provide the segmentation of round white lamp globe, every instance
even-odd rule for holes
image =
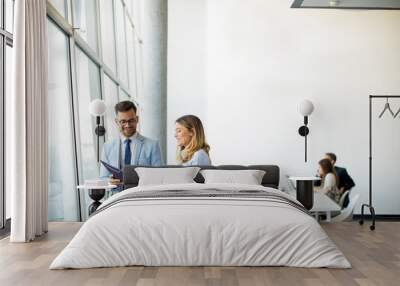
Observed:
[[[309,100],[304,100],[300,103],[299,108],[299,112],[304,116],[308,116],[313,112],[314,108],[314,107],[313,103]]]
[[[99,99],[95,99],[90,103],[89,108],[90,114],[92,114],[94,116],[101,116],[105,114],[106,110],[106,105],[104,101]]]

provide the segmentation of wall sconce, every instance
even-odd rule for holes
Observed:
[[[305,162],[307,162],[307,136],[309,133],[309,128],[307,127],[308,123],[308,116],[313,112],[314,108],[314,106],[312,102],[308,100],[304,100],[300,103],[299,107],[299,111],[301,115],[302,114],[304,118],[304,125],[299,128],[298,131],[301,136],[305,137]]]
[[[105,128],[101,124],[101,116],[103,116],[106,112],[106,105],[104,101],[99,99],[95,99],[90,103],[89,107],[89,111],[91,115],[96,117],[96,125],[95,133],[97,136],[97,159],[98,163],[100,161],[99,138],[100,136],[104,136],[106,132]]]

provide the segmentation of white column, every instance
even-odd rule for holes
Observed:
[[[142,94],[138,94],[138,99],[141,106],[141,132],[148,137],[159,140],[165,160],[166,152],[166,129],[171,127],[166,125],[166,82],[167,60],[166,56],[167,34],[167,0],[146,0],[141,2],[141,30],[143,43],[141,47],[143,58],[142,64],[143,74],[143,87]]]

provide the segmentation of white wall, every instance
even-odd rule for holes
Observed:
[[[175,124],[175,120],[181,116],[187,114],[193,114],[205,119],[206,115],[205,111],[207,103],[206,90],[206,52],[205,48],[206,34],[206,2],[197,0],[168,0],[168,39],[167,92],[167,160],[169,164],[176,164],[176,146],[174,136]],[[207,127],[206,120],[202,122]]]
[[[290,9],[292,1],[270,0],[260,0],[178,1],[169,1],[168,88],[168,116],[175,116],[180,112],[198,112],[206,123],[206,133],[210,146],[213,164],[278,164],[282,170],[281,185],[286,186],[284,174],[299,175],[313,175],[317,168],[317,162],[327,150],[338,154],[338,165],[347,167],[357,185],[354,191],[362,193],[361,201],[368,202],[368,94],[400,94],[400,11],[378,11]],[[396,164],[400,156],[400,148],[387,147],[384,140],[376,140],[379,153],[385,160],[377,160],[375,182],[380,184],[375,189],[374,203],[378,214],[400,214],[400,192],[394,188],[400,183],[394,172],[399,169]],[[309,163],[304,163],[304,139],[296,133],[303,120],[297,109],[298,103],[305,98],[312,100],[315,105],[315,112],[310,116]],[[378,121],[378,137],[398,142],[400,137],[395,120]],[[191,61],[204,60],[196,66],[196,72],[183,72],[192,66]],[[174,149],[172,133],[168,133],[169,155]],[[193,10],[193,5],[201,5],[202,9]],[[400,107],[400,101],[393,106]],[[169,156],[169,163],[175,158]]]

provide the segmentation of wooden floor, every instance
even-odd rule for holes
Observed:
[[[348,270],[332,269],[312,269],[281,267],[137,267],[107,268],[83,270],[48,270],[49,264],[75,234],[81,225],[80,223],[50,223],[50,232],[42,238],[28,244],[10,244],[7,237],[0,241],[0,286],[35,285],[66,285],[70,286],[79,285],[138,285],[142,286],[163,285],[171,286],[186,285],[225,285],[229,286],[240,285],[258,286],[265,285],[380,285],[388,286],[393,285],[400,285],[400,222],[378,222],[377,229],[373,232],[369,230],[368,225],[360,226],[355,221],[350,223],[326,224],[322,226],[347,257],[352,264],[353,268]]]

